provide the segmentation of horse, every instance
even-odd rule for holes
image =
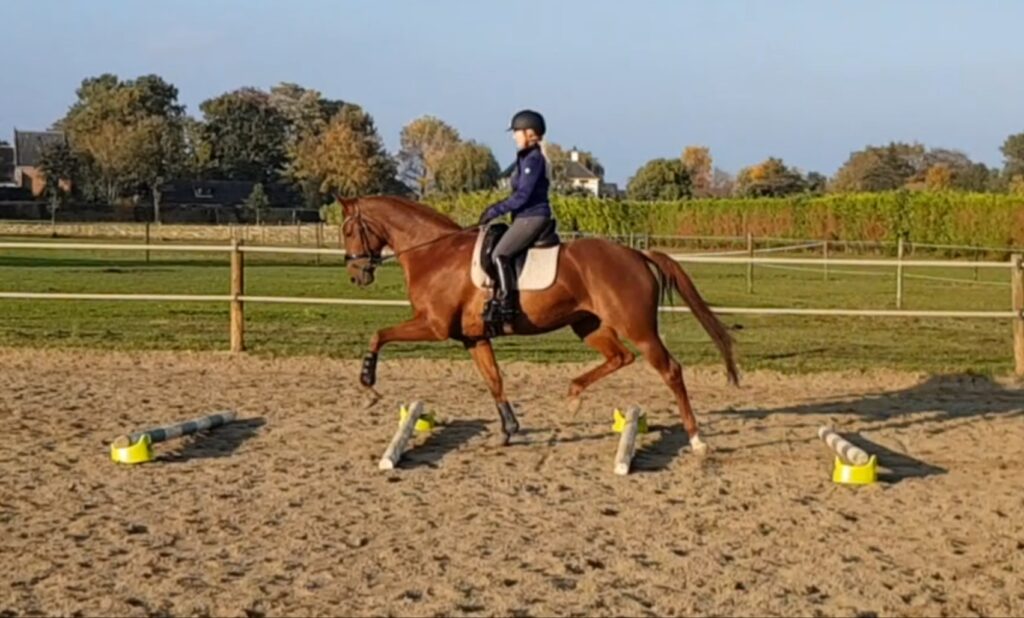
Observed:
[[[583,342],[604,356],[604,362],[572,380],[568,395],[569,411],[579,410],[582,393],[594,383],[633,363],[635,356],[622,340],[630,340],[673,392],[693,453],[703,456],[708,448],[701,439],[679,364],[665,346],[658,331],[659,302],[673,290],[681,296],[722,355],[730,384],[737,385],[739,380],[730,334],[700,295],[691,279],[673,258],[658,251],[640,251],[600,238],[585,238],[562,243],[555,282],[545,290],[519,292],[519,312],[503,334],[537,335],[569,327]],[[345,263],[351,282],[363,288],[372,284],[385,247],[389,247],[402,267],[413,316],[405,322],[376,331],[371,337],[360,375],[361,384],[379,399],[375,391],[377,359],[383,346],[397,342],[457,341],[465,347],[494,398],[502,424],[503,444],[507,444],[520,427],[504,389],[503,381],[482,315],[489,294],[472,283],[470,266],[479,226],[465,229],[431,207],[402,197],[371,196],[358,198],[337,198],[342,210]]]

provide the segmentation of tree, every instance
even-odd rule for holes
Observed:
[[[270,89],[268,101],[284,118],[287,124],[287,141],[292,147],[303,139],[323,130],[331,118],[346,105],[345,101],[325,99],[319,91],[305,88],[293,83],[283,82]]]
[[[990,181],[990,172],[985,164],[973,162],[965,153],[956,150],[941,148],[933,148],[925,153],[923,160],[924,169],[915,175],[907,184],[912,188],[922,188],[932,190],[955,189],[973,191],[984,191],[989,189]]]
[[[690,176],[693,187],[693,193],[695,197],[707,197],[711,195],[713,179],[713,163],[709,148],[702,146],[687,146],[681,156],[682,163]]]
[[[305,88],[293,83],[283,82],[272,88],[269,94],[269,103],[286,119],[286,131],[285,146],[287,161],[283,174],[299,188],[307,205],[314,207],[320,205],[321,198],[318,182],[300,179],[295,165],[296,153],[299,145],[302,141],[318,134],[326,128],[332,117],[349,105],[343,101],[324,98],[319,91]]]
[[[212,174],[217,177],[234,180],[248,180],[267,183],[277,180],[282,173],[286,160],[287,120],[281,112],[271,104],[269,96],[265,92],[250,88],[243,88],[205,101],[199,106],[204,115],[203,140],[210,153],[210,162]]]
[[[832,183],[833,190],[840,192],[878,191],[894,190],[904,187],[916,174],[924,172],[927,168],[925,161],[925,148],[919,144],[908,144],[892,142],[888,146],[878,147],[870,146],[861,151],[852,153],[849,159],[838,171]]]
[[[691,196],[691,180],[688,172],[680,159],[670,159],[660,158],[649,161],[640,168],[630,180],[627,186],[627,195],[630,199],[647,201],[684,199]]]
[[[322,133],[305,138],[297,147],[295,159],[295,173],[300,180],[315,182],[322,194],[345,196],[354,196],[371,193],[395,191],[397,169],[394,161],[388,155],[369,115],[357,109],[345,108],[333,117]]]
[[[84,79],[77,93],[77,99],[64,118],[56,124],[68,134],[75,153],[90,173],[82,175],[90,179],[87,193],[103,196],[111,204],[124,193],[148,186],[154,193],[154,205],[158,208],[158,185],[173,172],[184,156],[184,141],[181,136],[185,108],[177,103],[178,90],[157,75],[146,75],[133,80],[122,80],[111,74]]]
[[[723,198],[728,197],[733,194],[735,187],[735,178],[727,172],[716,167],[712,173],[712,182],[710,192],[710,197]]]
[[[1018,174],[1010,178],[1007,188],[1008,192],[1014,195],[1024,196],[1024,175]]]
[[[1018,174],[1024,174],[1024,132],[1008,136],[1001,147],[1001,151],[1005,158],[1004,174],[1011,179]]]
[[[244,203],[245,210],[255,215],[255,220],[257,224],[261,224],[263,212],[269,207],[269,200],[264,190],[262,183],[256,183]]]
[[[161,189],[165,183],[180,175],[187,169],[184,127],[180,119],[173,117],[152,116],[140,122],[135,130],[135,139],[139,141],[131,148],[138,155],[137,166],[138,179],[148,186],[151,193],[154,212],[154,222],[160,223]]]
[[[436,189],[436,176],[442,161],[460,145],[461,141],[457,130],[438,118],[428,115],[414,120],[402,129],[400,141],[401,147],[398,156],[400,174],[404,182],[421,197]]]
[[[928,190],[937,191],[948,190],[953,188],[953,171],[950,166],[944,163],[936,163],[926,170],[924,182],[925,186]]]
[[[804,192],[807,188],[807,183],[800,172],[792,168],[787,167],[781,159],[772,157],[761,163],[745,168],[738,173],[736,184],[736,192],[742,197],[779,197]]]
[[[207,141],[204,124],[193,118],[185,118],[183,122],[184,155],[183,164],[183,172],[193,178],[207,178],[211,173],[213,166],[213,154],[212,145]]]
[[[39,166],[44,175],[45,183],[44,192],[48,199],[48,206],[51,216],[51,223],[55,225],[57,212],[71,191],[77,177],[78,167],[78,160],[65,140],[48,144],[41,150]]]
[[[495,187],[501,171],[490,148],[474,141],[461,142],[453,148],[439,161],[435,174],[435,181],[438,190],[449,193],[458,192],[467,192],[491,189]]]
[[[807,192],[813,195],[821,195],[825,193],[828,181],[826,175],[812,171],[807,174],[805,180]]]

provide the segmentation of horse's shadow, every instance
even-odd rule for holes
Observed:
[[[1024,389],[998,383],[987,377],[968,374],[936,375],[921,383],[905,389],[853,395],[836,400],[773,408],[734,409],[717,412],[714,416],[735,416],[753,420],[763,420],[774,415],[819,416],[826,415],[859,417],[862,422],[843,426],[851,432],[843,434],[846,439],[876,456],[880,465],[890,471],[879,476],[881,481],[895,482],[907,478],[923,477],[946,473],[945,469],[930,464],[872,441],[858,433],[917,427],[932,435],[953,431],[963,422],[981,418],[1011,418],[1024,417]],[[807,422],[808,430],[820,423]]]
[[[399,467],[412,468],[423,466],[436,467],[440,461],[448,454],[457,450],[477,436],[485,432],[487,423],[482,420],[453,420],[435,428],[423,442],[404,454]]]
[[[917,385],[901,390],[852,395],[837,401],[815,402],[777,408],[756,408],[716,411],[715,416],[739,416],[744,418],[760,420],[776,414],[791,415],[854,415],[874,425],[865,428],[870,430],[907,428],[917,425],[933,425],[933,432],[945,431],[947,422],[974,418],[999,416],[1008,417],[1024,416],[1024,389],[1003,385],[987,377],[968,374],[952,374],[932,377]],[[928,416],[912,418],[906,416],[931,412]]]

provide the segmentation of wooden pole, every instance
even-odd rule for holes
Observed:
[[[829,266],[828,262],[829,258],[829,241],[826,239],[823,243],[823,279],[827,282],[829,279]]]
[[[904,240],[902,236],[898,238],[897,257],[897,266],[896,299],[896,309],[902,309],[903,303],[903,266],[902,262],[904,254]]]
[[[145,243],[146,247],[145,256],[145,260],[148,264],[150,261],[150,253],[149,249],[150,241],[150,223],[146,221],[145,226]]]
[[[302,235],[301,233],[302,229],[301,222],[295,223],[296,227],[296,245],[301,247],[302,241]],[[293,215],[294,217],[294,210]]]
[[[855,465],[864,465],[868,463],[869,457],[867,453],[844,439],[830,427],[825,426],[819,428],[818,435],[845,463]]]
[[[1013,325],[1014,341],[1015,372],[1018,377],[1024,377],[1024,254],[1017,254],[1012,255],[1012,262],[1014,266],[1011,270],[1012,283],[1011,285],[1013,310],[1016,314]]]
[[[751,295],[753,292],[753,272],[754,266],[753,262],[748,262],[747,269],[747,290]],[[754,256],[754,242],[752,233],[748,232],[747,235],[747,248],[748,256],[752,259]]]
[[[240,298],[244,293],[244,255],[239,249],[242,241],[232,240],[231,265],[230,292],[232,299],[230,303],[230,347],[232,353],[239,353],[245,350],[244,339],[244,306]]]
[[[635,453],[635,445],[638,432],[640,412],[639,408],[634,406],[628,410],[625,419],[625,425],[621,434],[614,462],[614,473],[617,475],[628,475],[633,457]]]
[[[379,469],[384,470],[392,470],[396,468],[407,443],[412,435],[417,422],[424,412],[424,408],[422,402],[416,401],[411,404],[409,408],[409,414],[401,423],[392,440],[388,446],[378,465]]]
[[[316,225],[315,231],[315,238],[316,248],[320,249],[322,246],[323,228],[323,223],[321,222]],[[318,252],[315,256],[315,261],[316,265],[320,265],[321,261],[321,256]]]

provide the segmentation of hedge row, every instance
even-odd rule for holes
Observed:
[[[1024,246],[1024,197],[999,194],[978,194],[955,192],[920,192],[898,191],[882,193],[840,194],[816,197],[805,196],[773,199],[715,199],[654,202],[554,196],[552,202],[561,229],[613,235],[633,233],[670,235],[733,236],[750,232],[757,236],[792,238],[893,241],[899,237],[921,243],[991,246]],[[426,200],[433,206],[464,224],[474,222],[487,205],[505,195],[497,193],[474,193]]]

